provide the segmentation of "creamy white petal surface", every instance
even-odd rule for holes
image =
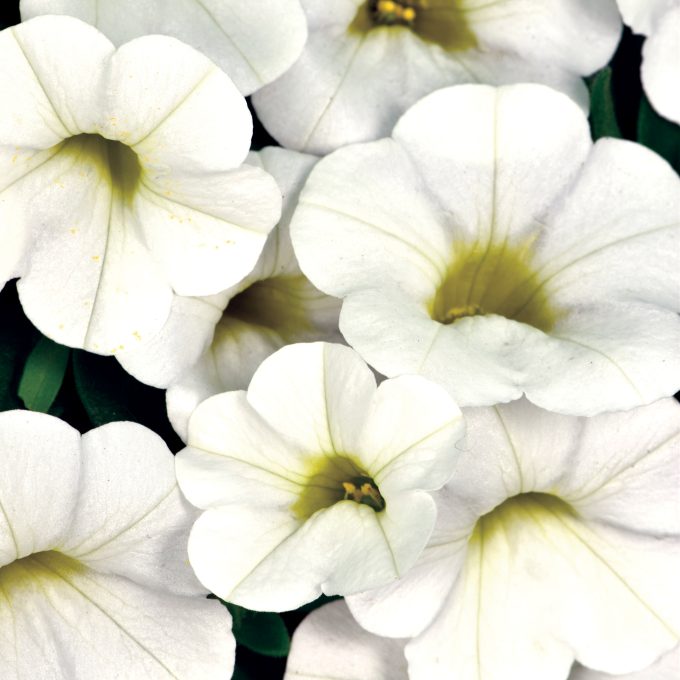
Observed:
[[[616,0],[624,21],[635,33],[649,35],[652,31],[655,24],[665,12],[678,4],[678,0]]]
[[[307,36],[305,17],[298,0],[269,0],[265,3],[246,0],[119,0],[115,2],[100,2],[96,0],[22,0],[20,6],[23,21],[44,14],[69,15],[94,25],[117,45],[147,34],[162,34],[177,38],[203,52],[229,75],[243,94],[247,95],[278,77],[292,65],[301,52]]]
[[[455,445],[462,435],[461,412],[442,388],[416,375],[384,381],[377,389],[374,376],[354,351],[341,345],[313,343],[287,346],[266,359],[254,374],[248,392],[230,392],[211,397],[196,408],[189,424],[189,445],[176,456],[179,485],[192,503],[205,511],[191,530],[189,558],[201,582],[224,599],[254,609],[281,611],[297,607],[321,595],[357,592],[393,581],[414,563],[433,529],[436,511],[429,491],[441,487],[449,476],[457,453]]]
[[[352,617],[344,602],[336,600],[308,614],[295,631],[287,663],[284,680],[317,680],[321,678],[340,680],[409,680],[404,652],[404,641],[375,636],[362,629]]]
[[[615,676],[586,668],[578,664],[574,666],[568,680],[676,680],[680,675],[680,645],[673,650],[664,655],[660,659],[650,666],[642,670],[628,674]]]
[[[0,588],[4,602],[0,615],[0,675],[7,679],[34,678],[80,680],[125,678],[227,678],[233,669],[235,644],[230,629],[230,615],[218,602],[207,600],[186,559],[187,537],[195,512],[180,494],[173,473],[173,457],[158,435],[135,423],[114,423],[92,430],[82,437],[73,428],[51,416],[23,411],[0,413]]]
[[[664,117],[680,125],[680,2],[676,2],[672,9],[663,14],[656,25],[655,29],[649,36],[643,46],[643,60],[641,70],[641,77],[645,92],[655,110]]]
[[[284,345],[294,342],[321,340],[341,340],[338,328],[339,300],[326,295],[311,285],[299,269],[290,241],[289,226],[303,183],[317,160],[314,156],[279,148],[270,147],[248,155],[248,163],[269,173],[275,178],[283,195],[283,213],[279,223],[269,236],[264,249],[253,271],[233,287],[213,296],[201,298],[176,298],[168,320],[162,330],[148,341],[116,355],[126,370],[143,382],[167,389],[168,416],[177,431],[186,442],[188,420],[195,407],[203,400],[222,391],[246,388],[257,366],[269,355]]]
[[[621,32],[621,20],[614,0],[585,3],[580,0],[509,0],[489,3],[484,0],[416,1],[394,3],[397,13],[412,13],[412,20],[391,19],[369,0],[302,0],[310,35],[300,58],[284,75],[255,94],[253,101],[259,117],[271,134],[284,146],[322,155],[347,144],[387,136],[401,114],[421,97],[447,85],[478,82],[498,85],[521,82],[541,82],[567,93],[587,111],[589,98],[581,78],[606,64],[614,52]]]
[[[442,90],[423,99],[401,118],[390,139],[343,148],[318,163],[305,186],[290,229],[301,269],[322,291],[344,298],[339,325],[348,342],[382,374],[419,373],[443,384],[463,406],[489,405],[526,396],[534,403],[554,411],[582,415],[637,406],[674,393],[680,386],[678,295],[680,264],[680,180],[667,163],[643,146],[608,138],[592,145],[585,115],[564,96],[537,84],[497,87],[466,85]]]
[[[45,334],[60,343],[110,355],[153,336],[168,319],[174,292],[184,295],[210,295],[236,283],[252,269],[280,212],[280,196],[272,178],[261,170],[241,165],[247,153],[253,125],[244,100],[226,75],[200,53],[170,37],[148,36],[115,48],[102,34],[75,18],[50,16],[37,18],[0,33],[0,97],[14,104],[0,115],[0,228],[4,246],[0,261],[0,285],[17,275],[20,299],[27,315]]]
[[[414,569],[391,587],[347,598],[354,616],[373,633],[416,636],[406,647],[410,679],[504,677],[509,667],[522,680],[565,679],[574,660],[590,668],[616,675],[644,669],[680,640],[680,505],[677,498],[680,485],[680,406],[670,398],[630,412],[578,418],[541,411],[525,400],[491,408],[467,409],[468,436],[451,481],[437,494],[439,516],[433,537]],[[448,593],[443,592],[442,581],[448,581]]]

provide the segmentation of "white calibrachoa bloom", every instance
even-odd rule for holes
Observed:
[[[337,324],[341,302],[322,293],[312,286],[300,270],[290,242],[289,223],[303,183],[318,158],[293,151],[273,147],[249,154],[248,163],[261,167],[275,178],[283,194],[283,212],[281,221],[270,234],[262,254],[254,270],[235,286],[217,295],[204,298],[175,298],[169,319],[160,333],[138,347],[118,353],[117,357],[126,370],[143,382],[167,389],[168,416],[178,433],[185,442],[189,417],[197,405],[209,396],[225,391],[246,388],[255,370],[266,357],[286,344],[318,340],[341,340]]]
[[[680,637],[680,527],[680,405],[670,398],[633,411],[579,418],[542,411],[524,399],[508,405],[465,410],[467,445],[458,457],[454,476],[438,494],[438,524],[419,562],[399,583],[347,599],[355,617],[371,632],[399,637],[416,637],[405,646],[411,680],[514,678],[525,680],[559,680],[566,678],[575,659],[587,667],[618,675],[642,668],[676,645]]]
[[[202,54],[170,37],[153,36],[137,39],[116,50],[100,32],[75,18],[48,16],[35,19],[0,33],[0,99],[7,103],[0,114],[0,285],[19,275],[18,292],[26,315],[47,335],[60,343],[104,354],[114,353],[157,332],[168,317],[173,295],[210,295],[233,285],[252,269],[280,212],[280,194],[273,179],[259,168],[241,165],[248,151],[253,123],[244,100],[226,75]]]
[[[295,608],[321,595],[358,592],[394,580],[414,563],[435,525],[435,505],[429,490],[440,488],[449,477],[457,452],[455,445],[463,430],[460,412],[444,389],[416,375],[384,381],[377,389],[373,374],[354,351],[341,345],[315,343],[286,346],[265,360],[255,373],[248,390],[214,395],[198,407],[189,422],[189,445],[176,456],[178,484],[191,502],[205,510],[190,532],[189,559],[200,581],[223,599],[254,609],[283,610]]]
[[[317,680],[323,678],[341,680],[409,680],[409,675],[404,650],[407,640],[377,636],[360,627],[343,601],[336,601],[314,611],[305,618],[294,632],[284,680]],[[680,668],[680,646],[644,670],[622,675],[613,675],[585,668],[579,664],[575,664],[567,680],[678,680]],[[502,680],[524,680],[524,676],[512,673],[511,668],[503,668]]]
[[[275,79],[288,69],[300,55],[307,36],[306,19],[298,0],[268,0],[264,3],[250,0],[120,0],[113,2],[101,2],[97,0],[21,0],[20,8],[23,20],[46,14],[71,15],[94,25],[118,45],[143,35],[162,34],[178,38],[203,52],[226,72],[245,96]]]
[[[602,0],[587,3],[580,0],[410,0],[301,0],[309,24],[309,38],[300,58],[282,77],[260,91],[252,98],[259,117],[272,135],[284,146],[321,154],[350,143],[375,139],[388,135],[401,114],[421,97],[447,85],[479,82],[493,84],[541,82],[566,92],[587,109],[588,94],[581,77],[605,65],[613,54],[622,28],[615,0]]]
[[[650,102],[659,114],[680,125],[680,0],[617,0],[625,22],[636,33],[649,36],[643,45],[641,75],[643,85]]]
[[[479,85],[465,85],[439,91],[425,98],[403,116],[389,139],[343,148],[316,164],[304,189],[290,231],[301,268],[318,288],[344,299],[340,320],[342,335],[382,374],[420,373],[447,386],[461,406],[493,405],[527,395],[531,401],[550,410],[580,415],[633,407],[674,393],[680,386],[680,300],[680,180],[667,163],[648,149],[630,142],[607,139],[592,144],[585,115],[567,97],[541,85],[516,85],[496,89]]]
[[[173,457],[158,435],[135,423],[111,423],[82,435],[53,416],[23,411],[0,413],[0,591],[4,597],[0,613],[0,676],[5,680],[28,678],[78,680],[131,678],[166,679],[220,679],[229,677],[233,668],[235,647],[228,611],[216,601],[207,600],[186,559],[187,536],[196,512],[180,495],[174,476]]]
[[[354,619],[343,601],[336,601],[323,606],[309,614],[296,629],[292,639],[284,680],[319,680],[325,678],[336,680],[408,680],[407,664],[404,655],[405,641],[373,635],[362,629]]]

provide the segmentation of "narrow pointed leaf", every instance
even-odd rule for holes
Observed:
[[[597,73],[589,82],[589,86],[591,97],[590,122],[593,139],[596,140],[602,137],[622,138],[621,131],[617,119],[612,89],[612,71],[610,67],[606,67]]]
[[[18,393],[27,409],[47,413],[54,402],[61,387],[65,375],[70,353],[70,349],[54,342],[46,337],[42,337],[29,355],[19,384]]]

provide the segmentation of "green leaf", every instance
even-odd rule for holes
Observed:
[[[176,451],[185,446],[171,428],[167,415],[164,391],[142,384],[125,371],[114,357],[97,355],[75,349],[73,353],[73,368],[76,390],[89,419],[94,426],[99,426],[110,422],[124,420],[140,423],[151,429],[164,439],[172,451]]]
[[[612,70],[609,66],[594,75],[589,81],[589,87],[591,100],[590,117],[591,133],[594,140],[604,137],[622,138],[622,134],[617,119],[612,89]]]
[[[70,353],[70,349],[45,337],[41,337],[27,358],[18,389],[18,395],[29,410],[47,413],[55,400],[63,382],[67,367]]]
[[[639,108],[637,131],[637,140],[663,157],[673,166],[676,171],[680,172],[680,127],[657,114],[650,104],[647,98],[643,97]]]
[[[290,652],[290,637],[284,622],[279,614],[268,612],[256,612],[231,604],[226,604],[233,618],[233,630],[237,643],[259,654],[275,657],[284,657]]]

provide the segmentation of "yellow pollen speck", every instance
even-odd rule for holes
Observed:
[[[96,255],[94,255],[90,258],[93,259],[91,260],[96,262],[100,260],[100,256]]]
[[[11,162],[14,163],[15,163],[18,157],[18,154],[14,154],[11,159]]]
[[[131,334],[139,341],[143,340],[140,334],[139,331],[135,331]]]
[[[410,7],[403,8],[403,10],[401,15],[404,20],[408,22],[412,22],[416,17],[416,13],[414,8]]]
[[[69,233],[73,235],[76,235],[78,233],[78,229],[74,228],[70,228],[72,229],[69,229]]]

